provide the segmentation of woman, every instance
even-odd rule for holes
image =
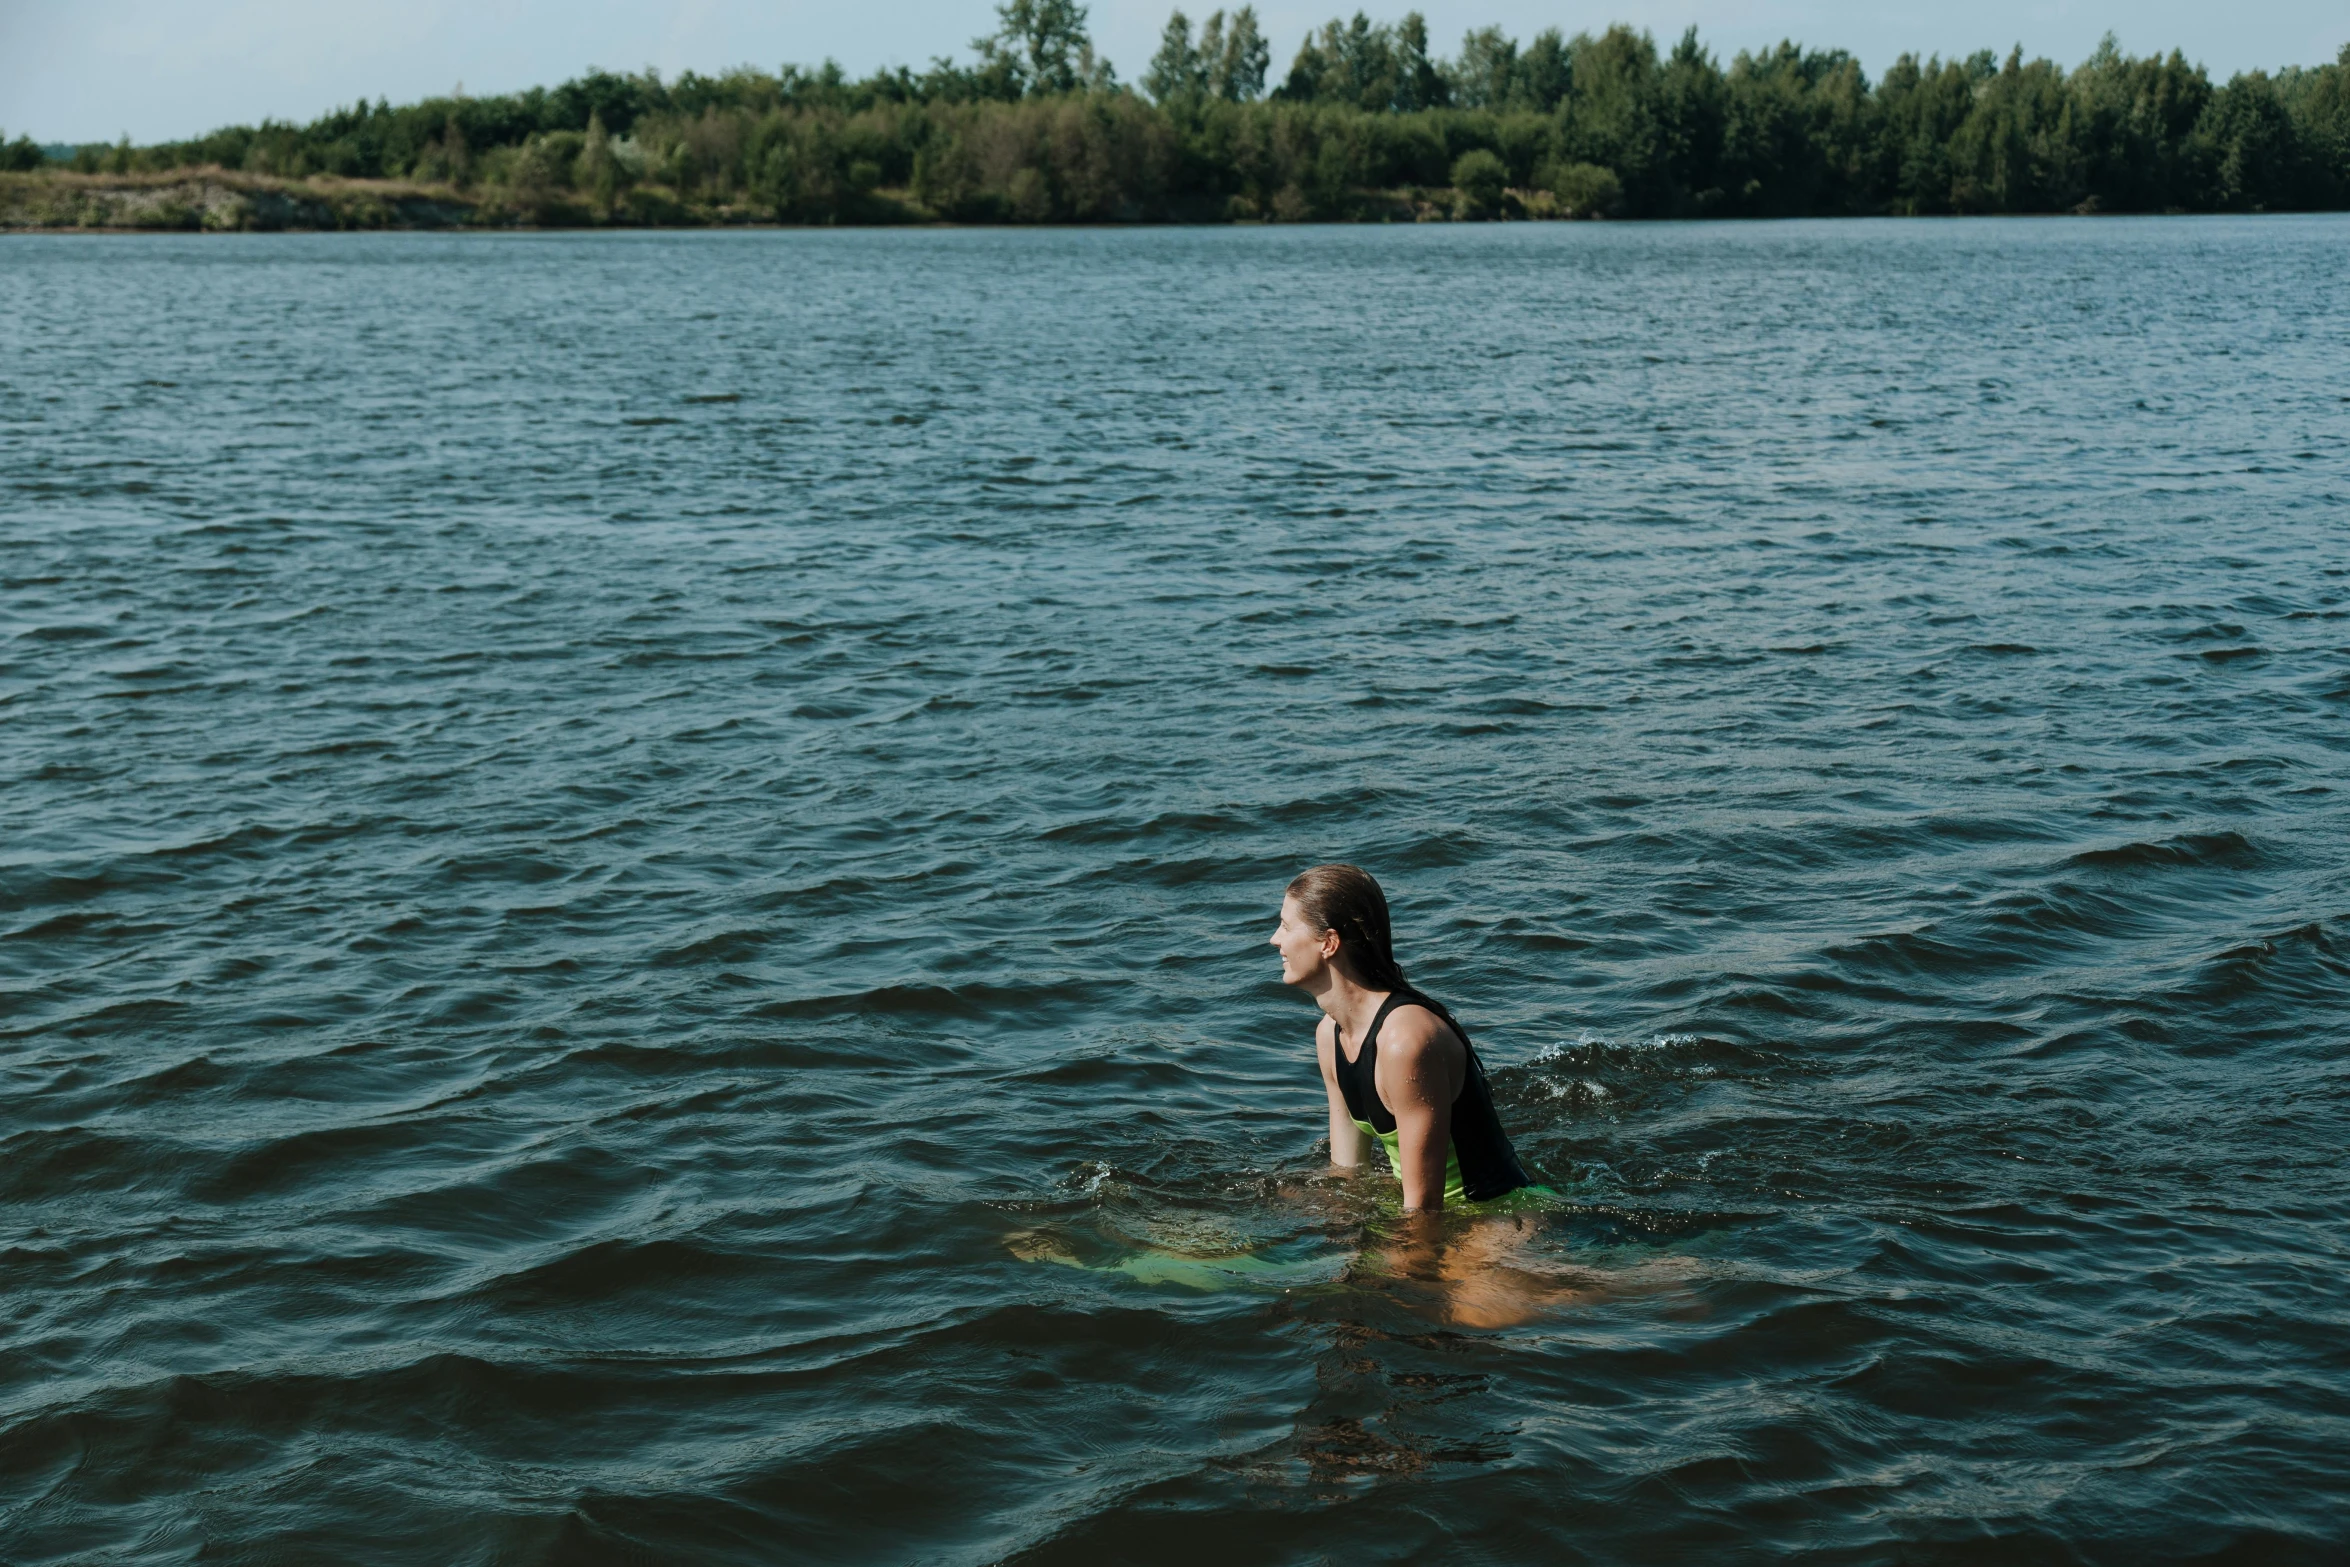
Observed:
[[[1325,1015],[1317,1030],[1317,1052],[1328,1098],[1332,1162],[1342,1167],[1359,1167],[1377,1141],[1401,1182],[1407,1212],[1491,1201],[1532,1186],[1496,1116],[1484,1072],[1466,1034],[1441,1005],[1409,986],[1393,955],[1388,905],[1375,879],[1353,865],[1327,864],[1308,869],[1288,884],[1272,943],[1281,955],[1283,981],[1311,994]]]
[[[1273,944],[1281,953],[1284,981],[1312,994],[1326,1015],[1317,1032],[1317,1048],[1329,1104],[1332,1159],[1340,1166],[1359,1167],[1378,1142],[1401,1180],[1408,1219],[1359,1259],[1353,1277],[1392,1280],[1408,1292],[1434,1285],[1433,1307],[1455,1326],[1504,1329],[1583,1296],[1582,1290],[1527,1267],[1522,1221],[1490,1212],[1514,1193],[1547,1207],[1558,1195],[1529,1181],[1497,1119],[1484,1073],[1466,1033],[1439,1004],[1408,986],[1393,956],[1387,904],[1373,877],[1351,865],[1322,865],[1301,874],[1287,887]],[[1020,1258],[1204,1289],[1322,1283],[1323,1258],[1283,1264],[1242,1250],[1204,1257],[1151,1246],[1115,1264],[1090,1266],[1054,1235],[1032,1230],[1007,1238]],[[1488,1219],[1464,1226],[1448,1225],[1434,1211],[1447,1206],[1486,1207]]]

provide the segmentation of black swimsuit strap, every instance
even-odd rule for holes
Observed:
[[[1415,992],[1399,989],[1390,993],[1375,1012],[1356,1053],[1356,1061],[1361,1061],[1364,1052],[1374,1049],[1382,1025],[1393,1010],[1400,1004],[1425,1003]],[[1341,1052],[1343,1056],[1343,1042],[1341,1037]]]

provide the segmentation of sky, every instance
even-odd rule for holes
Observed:
[[[967,58],[971,39],[994,26],[991,0],[541,0],[0,0],[0,134],[53,142],[168,140],[266,117],[302,121],[362,98],[406,102],[463,87],[475,96],[557,83],[590,67],[705,71],[836,59],[853,74],[948,54]],[[1957,55],[2015,45],[2072,66],[2109,30],[2134,54],[2179,49],[2221,78],[2240,70],[2329,62],[2350,38],[2350,3],[2336,0],[1973,0],[1965,5],[1914,0],[1417,0],[1445,54],[1468,28],[1496,23],[1521,40],[1550,25],[1570,34],[1624,20],[1668,42],[1691,24],[1723,59],[1788,38],[1812,47],[1849,49],[1875,77],[1903,51]],[[1170,0],[1091,0],[1092,34],[1128,82],[1143,74]],[[1308,28],[1342,11],[1337,0],[1258,0],[1280,75]],[[1366,8],[1390,21],[1414,0]],[[1195,22],[1216,3],[1193,3]]]

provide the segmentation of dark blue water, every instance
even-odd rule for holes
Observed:
[[[12,239],[0,256],[0,1558],[12,1563],[2323,1561],[2350,1535],[2350,797],[2350,220],[2209,220],[1173,232]],[[1488,1251],[1528,1308],[1483,1326],[1443,1264],[1396,1261],[1381,1186],[1324,1175],[1311,1022],[1263,944],[1285,878],[1321,858],[1357,859],[1390,886],[1405,964],[1474,1030],[1523,1153],[1572,1199]],[[1289,1271],[1225,1290],[1060,1265],[1248,1252]]]

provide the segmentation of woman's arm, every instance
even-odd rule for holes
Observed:
[[[1390,1017],[1389,1036],[1383,1039],[1377,1066],[1378,1092],[1396,1119],[1404,1206],[1408,1210],[1433,1210],[1442,1208],[1449,1147],[1450,1109],[1457,1092],[1451,1032],[1430,1015],[1415,1007],[1408,1023],[1401,1012]]]
[[[1317,1031],[1317,1056],[1328,1099],[1330,1152],[1333,1165],[1344,1168],[1358,1168],[1369,1157],[1370,1143],[1348,1111],[1336,1078],[1336,1032],[1334,1023],[1326,1018]]]

